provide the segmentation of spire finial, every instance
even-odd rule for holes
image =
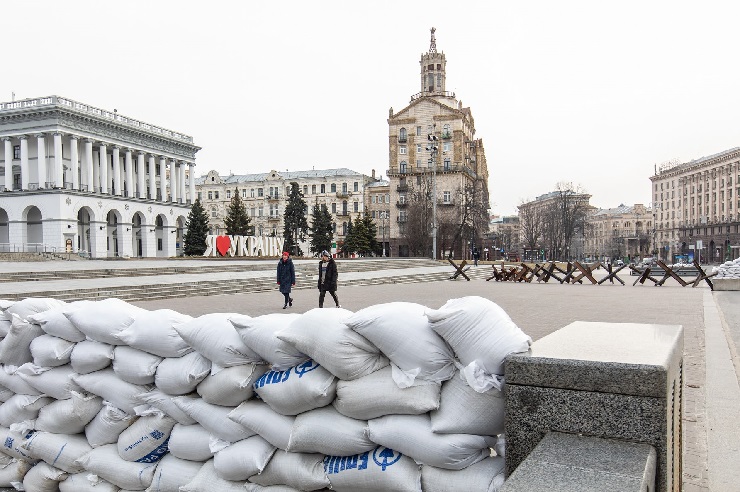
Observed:
[[[437,52],[436,47],[436,43],[435,34],[436,28],[432,26],[430,30],[431,32],[430,48],[429,51],[431,53],[435,53]]]

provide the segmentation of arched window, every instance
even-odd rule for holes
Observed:
[[[442,134],[442,138],[451,138],[450,124],[445,124],[443,127]]]
[[[401,161],[399,168],[400,173],[406,173],[407,171],[407,162],[405,161]]]
[[[444,161],[444,169],[445,171],[449,171],[451,168],[451,162],[449,158],[445,158]]]

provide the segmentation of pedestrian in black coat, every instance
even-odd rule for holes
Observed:
[[[321,254],[321,260],[318,267],[319,276],[318,279],[318,289],[320,290],[319,301],[319,307],[323,308],[324,301],[326,292],[329,292],[335,302],[337,308],[341,307],[336,293],[338,274],[335,261],[325,249]]]
[[[284,295],[285,301],[283,308],[284,309],[292,305],[293,300],[290,296],[292,286],[295,286],[295,269],[289,253],[290,252],[283,252],[282,256],[277,265],[277,283],[280,287],[279,288],[280,292]]]

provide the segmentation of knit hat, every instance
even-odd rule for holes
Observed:
[[[328,251],[324,250],[321,252],[321,256],[331,257],[331,256]]]
[[[282,256],[290,256],[290,253],[288,251],[284,251],[282,254]]]

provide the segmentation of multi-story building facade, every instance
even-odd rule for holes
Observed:
[[[456,99],[455,94],[446,90],[446,58],[444,52],[437,52],[434,27],[432,30],[429,52],[420,55],[421,81],[420,92],[411,96],[410,104],[398,112],[389,111],[389,166],[388,170],[390,202],[390,248],[395,256],[407,256],[414,253],[411,244],[419,235],[438,238],[437,257],[457,250],[456,256],[469,253],[470,243],[476,239],[465,236],[461,244],[451,244],[456,231],[472,210],[477,210],[482,219],[474,228],[482,229],[487,226],[488,192],[488,169],[482,140],[475,138],[475,125],[471,110]],[[434,204],[430,213],[427,207],[421,207],[423,217],[413,217],[420,209],[414,207],[414,201],[430,201]],[[436,153],[429,149],[429,135],[436,137]],[[430,249],[420,254],[432,254]],[[477,230],[480,236],[487,231]]]
[[[122,115],[58,96],[45,97],[0,103],[0,139],[4,144],[0,154],[0,251],[35,251],[80,252],[95,258],[120,256],[137,257],[170,257],[179,253],[185,222],[195,190],[193,179],[196,153],[199,149],[190,136],[136,120]]]
[[[516,253],[519,258],[521,254],[519,217],[516,215],[508,216],[494,217],[490,223],[490,237],[492,245],[487,259],[494,259],[507,258],[509,253]],[[494,254],[497,249],[499,253]]]
[[[653,247],[653,211],[641,203],[628,206],[622,204],[617,207],[605,209],[598,209],[588,214],[584,231],[585,251],[585,257],[590,260],[609,261],[619,259],[628,261],[641,259],[652,255]]]
[[[580,258],[584,257],[584,233],[586,216],[595,208],[588,203],[592,195],[569,189],[563,189],[550,192],[539,196],[534,200],[519,205],[519,220],[520,242],[523,252],[523,259],[530,261],[539,260],[563,260]]]
[[[704,262],[715,263],[737,258],[740,254],[740,148],[734,148],[709,156],[683,163],[671,163],[660,166],[651,178],[656,243],[660,258],[672,260],[677,254],[697,258]]]
[[[324,204],[332,215],[335,222],[335,239],[341,242],[346,235],[349,222],[364,214],[366,200],[365,196],[367,183],[375,181],[373,178],[345,168],[335,169],[299,171],[271,171],[266,173],[220,176],[217,171],[213,170],[195,180],[197,195],[208,214],[211,234],[221,234],[226,232],[224,221],[232,196],[237,190],[243,200],[254,229],[254,236],[283,236],[285,206],[292,182],[296,182],[303,195],[308,207],[306,213],[310,227],[312,209],[315,204]]]
[[[383,179],[370,182],[365,186],[366,194],[366,201],[365,208],[367,212],[376,223],[376,239],[380,245],[382,256],[391,256],[390,239],[391,209],[390,204],[390,188],[389,181]]]

